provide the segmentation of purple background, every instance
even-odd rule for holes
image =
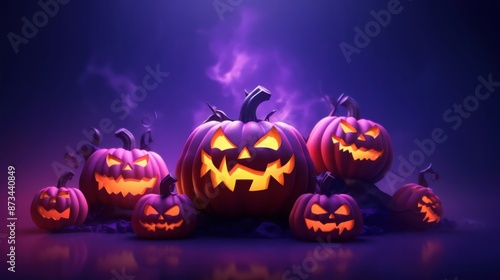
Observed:
[[[434,127],[441,127],[449,136],[418,168],[432,162],[442,179],[430,185],[442,199],[446,217],[459,221],[472,220],[495,226],[499,179],[500,130],[493,122],[499,119],[499,88],[454,131],[443,119],[443,113],[473,94],[480,75],[486,77],[491,73],[494,81],[500,81],[499,49],[500,43],[499,4],[494,1],[401,1],[402,12],[391,17],[391,22],[358,54],[353,54],[351,63],[347,62],[339,47],[342,41],[352,45],[356,26],[362,28],[373,19],[369,11],[386,9],[388,1],[245,1],[224,14],[222,22],[210,1],[153,1],[143,4],[120,1],[71,1],[60,8],[57,14],[15,53],[6,35],[10,32],[21,34],[22,16],[30,18],[41,8],[34,2],[3,1],[1,9],[1,77],[0,84],[3,145],[0,161],[3,169],[10,165],[16,166],[18,231],[31,232],[35,227],[29,216],[29,204],[36,190],[58,182],[52,166],[55,161],[64,164],[65,147],[75,148],[84,137],[81,130],[98,126],[103,117],[110,119],[115,128],[126,127],[138,137],[146,130],[140,121],[157,114],[157,118],[152,125],[154,150],[164,157],[170,172],[174,171],[185,140],[193,129],[210,114],[206,101],[236,118],[246,90],[262,85],[271,90],[273,97],[257,111],[262,118],[273,109],[278,109],[272,120],[289,122],[306,137],[317,121],[328,114],[330,108],[320,99],[325,93],[335,98],[342,93],[350,94],[361,106],[362,116],[382,124],[391,134],[395,154],[392,172],[397,173],[399,155],[405,158],[416,149],[415,139],[429,138]],[[140,86],[148,65],[170,74],[123,118],[110,108],[114,100]],[[389,184],[384,179],[376,185],[391,194],[403,183]],[[121,142],[110,133],[104,135],[103,147],[117,146]],[[416,181],[416,174],[404,179],[404,183]],[[78,186],[76,177],[68,185]],[[4,202],[7,189],[0,193]],[[0,175],[4,183],[6,170]],[[1,210],[2,221],[6,211]]]

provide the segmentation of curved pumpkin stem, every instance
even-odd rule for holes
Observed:
[[[150,149],[151,151],[150,145],[153,141],[151,134],[151,130],[149,129],[141,136],[140,145],[140,149],[149,151]]]
[[[170,195],[174,194],[175,184],[177,182],[177,178],[173,176],[170,174],[169,174],[164,178],[163,178],[160,184],[160,194],[162,197],[166,197]]]
[[[420,171],[418,177],[418,184],[425,187],[428,187],[429,185],[425,177],[425,174],[431,174],[433,180],[438,180],[439,178],[439,174],[432,169],[432,162],[428,167]]]
[[[121,128],[115,132],[115,136],[121,140],[123,141],[123,148],[127,150],[131,150],[135,148],[135,138],[131,132],[124,128]]]
[[[338,102],[338,104],[346,108],[347,110],[347,116],[350,117],[354,117],[355,119],[359,119],[360,117],[360,113],[359,104],[351,97],[343,94],[339,97]]]
[[[276,112],[276,110],[271,111],[269,114],[267,114],[264,120],[267,121],[269,121],[271,116],[275,114]]]
[[[265,88],[259,85],[251,92],[247,95],[243,102],[240,112],[239,118],[242,122],[246,123],[252,121],[258,121],[256,114],[257,107],[263,102],[269,100],[272,94]]]
[[[65,187],[67,182],[73,178],[74,174],[72,171],[68,171],[64,173],[59,177],[57,184],[57,188]]]

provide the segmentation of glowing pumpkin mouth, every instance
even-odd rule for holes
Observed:
[[[201,158],[202,164],[200,177],[211,171],[211,180],[215,189],[222,181],[229,190],[234,191],[237,180],[251,180],[252,184],[248,191],[258,191],[267,190],[269,183],[271,177],[275,178],[278,183],[284,186],[284,174],[289,174],[293,171],[295,164],[295,158],[293,154],[286,164],[282,166],[280,158],[277,160],[268,164],[265,171],[261,171],[255,170],[240,164],[236,164],[229,172],[225,155],[218,169],[212,161],[212,157],[203,150],[202,151]]]
[[[157,176],[147,179],[140,180],[132,178],[128,179],[124,179],[121,175],[116,179],[109,177],[101,175],[96,172],[95,175],[95,179],[98,183],[98,190],[105,189],[108,194],[120,194],[124,197],[129,194],[134,195],[143,195],[147,189],[152,188],[156,184]]]
[[[64,210],[65,211],[60,212],[55,209],[45,210],[42,206],[38,206],[38,211],[39,213],[43,218],[56,220],[65,219],[69,219],[70,213],[70,209],[69,207]]]
[[[338,224],[334,223],[335,222],[329,223],[323,223],[319,221],[309,219],[305,218],[305,222],[308,229],[313,229],[316,233],[319,229],[319,231],[326,232],[331,232],[336,229],[340,230],[339,231],[339,235],[341,235],[344,230],[348,230],[347,231],[351,230],[354,226],[354,220],[345,221]]]
[[[354,143],[350,145],[349,145],[342,139],[333,135],[332,136],[332,140],[334,144],[339,144],[339,150],[341,150],[344,152],[348,152],[352,155],[354,160],[369,160],[374,161],[378,159],[383,153],[383,151],[378,151],[374,149],[368,149],[364,147],[359,147]]]
[[[425,213],[425,215],[423,219],[423,221],[427,221],[429,223],[435,222],[439,222],[440,220],[440,216],[434,212],[433,208],[424,204],[418,203],[418,207],[420,208],[420,213]]]
[[[175,228],[179,227],[183,224],[183,220],[179,220],[181,221],[175,223],[169,224],[167,222],[161,223],[147,223],[140,221],[141,225],[149,231],[156,231],[156,229],[163,229],[166,231],[175,229]]]

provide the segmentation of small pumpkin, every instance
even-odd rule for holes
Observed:
[[[331,191],[322,188],[319,194],[303,194],[297,199],[289,216],[289,223],[292,233],[299,239],[309,241],[317,241],[319,237],[324,240],[337,241],[349,241],[355,239],[360,233],[363,227],[363,219],[361,211],[357,203],[351,196],[344,194],[331,194]]]
[[[168,169],[162,158],[156,153],[148,150],[146,142],[142,141],[140,149],[135,148],[135,137],[127,130],[123,128],[116,131],[115,136],[123,141],[125,147],[121,148],[99,149],[93,152],[86,162],[83,168],[80,179],[80,188],[86,197],[90,204],[97,204],[112,205],[127,209],[133,209],[138,200],[144,195],[154,193],[159,193],[160,180],[168,173]]]
[[[240,217],[252,217],[259,216],[274,217],[279,216],[286,217],[291,209],[296,198],[305,193],[314,191],[315,183],[314,169],[303,138],[295,128],[282,122],[269,122],[270,113],[263,121],[256,118],[256,111],[259,104],[270,99],[271,93],[259,85],[252,92],[248,93],[241,108],[239,120],[231,120],[221,111],[212,109],[213,113],[206,122],[195,129],[187,140],[177,165],[176,173],[179,180],[178,187],[179,193],[185,194],[198,203],[196,207],[221,216]]]
[[[88,214],[88,207],[86,199],[79,189],[66,187],[66,183],[74,176],[74,172],[65,172],[59,179],[57,185],[43,188],[39,190],[33,199],[30,210],[32,219],[36,225],[40,228],[52,231],[56,231],[66,226],[79,225],[83,224]]]
[[[193,233],[196,228],[197,217],[196,212],[192,203],[188,196],[181,194],[174,193],[175,182],[178,182],[175,177],[168,175],[162,181],[160,187],[161,195],[153,194],[149,194],[141,198],[138,202],[133,212],[131,221],[133,229],[137,236],[143,238],[160,239],[158,238],[168,239],[183,238],[188,237]]]
[[[360,113],[359,106],[355,100],[349,96],[344,96],[343,93],[334,105],[331,114],[318,122],[312,130],[307,142],[307,146],[316,170],[318,174],[329,171],[335,178],[352,179],[375,183],[383,178],[390,168],[392,161],[392,157],[393,151],[390,136],[383,126],[370,120],[364,119],[360,119]],[[347,108],[347,116],[339,117],[335,116],[339,104]]]
[[[428,187],[428,183],[425,177],[426,174],[431,174],[433,179],[437,180],[439,176],[432,168],[432,164],[420,172],[418,178],[418,184],[412,183],[404,185],[394,193],[393,197],[395,205],[398,210],[397,217],[398,221],[408,228],[413,229],[425,230],[435,227],[441,219],[443,215],[443,210],[440,198]]]

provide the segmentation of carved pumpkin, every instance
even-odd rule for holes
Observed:
[[[315,184],[314,169],[303,138],[296,129],[282,122],[269,122],[267,116],[265,120],[256,119],[256,111],[259,104],[270,99],[271,93],[266,89],[259,86],[247,95],[241,108],[239,120],[232,121],[221,111],[214,111],[214,115],[192,132],[186,143],[177,165],[178,186],[179,192],[197,199],[195,207],[224,216],[240,217],[245,216],[287,216],[292,206],[294,200],[304,193],[314,191]]]
[[[364,119],[360,119],[360,113],[358,104],[352,98],[348,96],[341,95],[334,107],[332,113],[327,117],[319,121],[312,130],[307,142],[307,146],[318,174],[323,172],[330,171],[335,178],[354,179],[369,182],[378,182],[388,171],[392,162],[392,144],[389,135],[383,126],[372,121]],[[347,108],[347,116],[339,117],[335,116],[338,104]]]
[[[55,231],[67,226],[83,224],[87,216],[88,210],[87,202],[84,196],[80,190],[75,188],[67,188],[66,183],[74,176],[74,172],[66,172],[60,177],[56,186],[49,186],[38,191],[33,200],[31,206],[31,216],[34,222],[39,227],[51,231]]]
[[[304,194],[297,199],[289,216],[289,222],[292,233],[299,239],[309,241],[317,241],[318,237],[324,240],[339,241],[347,241],[355,239],[360,233],[363,227],[363,219],[361,211],[356,202],[350,195],[342,194],[332,195],[322,189],[320,194]]]
[[[189,198],[185,195],[174,193],[174,187],[177,179],[169,175],[162,180],[160,187],[161,189],[161,195],[151,194],[147,195],[140,199],[137,204],[132,215],[132,227],[134,231],[139,237],[146,238],[162,238],[166,239],[183,238],[190,236],[196,228],[197,216],[193,205]]]
[[[397,213],[397,218],[402,224],[411,229],[418,229],[422,230],[429,229],[436,226],[443,216],[443,210],[440,198],[428,187],[428,183],[425,178],[425,174],[432,174],[434,179],[438,179],[439,175],[434,171],[432,169],[432,165],[431,165],[420,172],[419,175],[418,184],[413,183],[407,184],[402,187],[394,193],[393,197],[396,207],[399,211]]]
[[[144,149],[144,142],[139,149],[134,148],[135,144],[135,140],[132,134],[128,130],[121,128],[114,134],[124,142],[124,148],[98,149],[87,159],[80,178],[80,187],[90,204],[97,203],[118,206],[127,209],[133,209],[138,200],[144,195],[154,193],[159,193],[160,180],[169,172],[163,159],[157,153]]]

